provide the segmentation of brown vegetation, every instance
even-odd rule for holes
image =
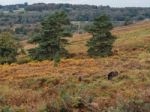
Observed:
[[[113,30],[113,34],[117,36],[117,39],[114,45],[113,50],[114,54],[110,57],[93,59],[86,56],[82,57],[82,59],[76,58],[69,59],[65,59],[61,61],[58,67],[54,67],[52,62],[48,61],[38,62],[32,62],[25,64],[20,65],[18,64],[4,65],[0,65],[0,108],[3,108],[7,106],[16,110],[20,110],[16,112],[59,112],[63,109],[67,111],[64,112],[103,112],[125,112],[125,110],[134,110],[133,112],[150,112],[150,56],[149,52],[150,44],[150,22],[144,22],[141,24],[137,24],[121,28],[117,28]],[[71,53],[78,55],[81,53],[85,54],[86,50],[85,41],[90,38],[90,34],[75,34],[73,38],[69,40],[71,43],[68,48]],[[118,71],[119,75],[110,80],[107,79],[107,75],[112,71]]]

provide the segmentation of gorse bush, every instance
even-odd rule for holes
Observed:
[[[4,32],[5,33],[1,33],[0,36],[0,64],[9,63],[15,62],[16,60],[17,53],[18,45],[14,38],[10,33]]]

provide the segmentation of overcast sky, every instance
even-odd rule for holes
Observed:
[[[0,0],[0,3],[1,5],[10,4],[22,3],[27,2],[31,4],[40,2],[41,4],[42,2],[49,3],[63,3],[78,4],[85,4],[100,5],[108,5],[114,7],[150,7],[150,0]]]

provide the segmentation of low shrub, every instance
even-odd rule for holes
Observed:
[[[21,56],[23,57],[18,57],[17,60],[17,64],[24,64],[30,62],[32,60],[27,56]]]

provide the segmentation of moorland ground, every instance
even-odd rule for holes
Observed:
[[[91,37],[88,33],[80,34],[76,34],[71,38],[69,40],[71,44],[67,48],[74,57],[69,59],[63,59],[57,67],[52,66],[54,65],[52,61],[47,61],[37,62],[35,61],[24,64],[10,64],[0,65],[0,107],[1,111],[6,110],[9,112],[17,111],[18,112],[92,112],[125,112],[129,110],[136,112],[150,112],[150,21],[143,21],[132,25],[121,27],[116,28],[111,31],[117,38],[113,46],[113,56],[102,58],[89,58],[86,53],[87,49],[85,45],[87,40]],[[107,74],[113,71],[118,71],[119,75],[111,80],[107,80]],[[23,41],[24,48],[26,49],[34,47],[34,45],[27,44],[26,41]]]

